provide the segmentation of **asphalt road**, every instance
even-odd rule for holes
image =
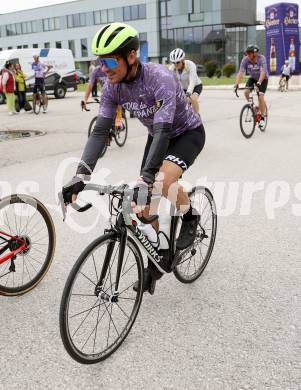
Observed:
[[[79,108],[80,94],[71,94],[64,100],[49,100],[49,112],[45,115],[27,114],[9,117],[4,106],[0,106],[0,129],[44,130],[48,133],[44,136],[0,143],[0,197],[10,192],[29,192],[47,204],[56,225],[57,245],[54,261],[44,281],[35,289],[26,295],[16,298],[0,297],[0,389],[211,389],[215,390],[258,389],[300,390],[301,386],[301,223],[301,190],[300,177],[301,155],[301,131],[300,90],[282,94],[275,91],[268,93],[269,121],[266,133],[262,134],[257,130],[250,140],[243,139],[239,129],[238,118],[243,99],[237,99],[230,90],[210,90],[205,88],[201,98],[201,112],[207,136],[205,148],[191,169],[184,175],[184,179],[192,184],[200,182],[212,183],[219,210],[217,240],[210,262],[201,278],[192,285],[182,285],[171,273],[159,281],[154,297],[145,294],[137,321],[123,346],[105,362],[87,367],[74,362],[64,350],[59,334],[58,315],[60,300],[65,281],[73,264],[83,249],[93,238],[102,233],[105,222],[103,218],[90,232],[89,228],[97,216],[93,211],[75,218],[82,229],[81,233],[63,222],[56,203],[56,194],[62,180],[66,181],[73,174],[75,163],[69,164],[64,175],[62,165],[69,158],[80,157],[86,138],[87,126],[94,113],[82,113]],[[139,170],[147,132],[136,119],[129,119],[129,139],[121,150],[114,144],[97,166],[93,182],[105,180],[110,183],[135,180]],[[250,196],[255,182],[257,190]]]

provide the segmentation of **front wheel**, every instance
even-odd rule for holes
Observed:
[[[95,117],[91,120],[91,121],[89,125],[88,132],[88,138],[89,138],[93,130],[97,120],[97,116]],[[98,158],[100,158],[104,156],[106,152],[107,148],[107,142],[104,147],[103,148],[103,149],[99,154]]]
[[[259,126],[259,128],[261,132],[265,132],[265,131],[267,127],[268,121],[268,109],[266,105],[265,108],[265,114],[264,119],[265,117],[265,122],[264,126]]]
[[[126,141],[128,132],[128,128],[127,119],[125,114],[123,111],[122,116],[120,123],[121,122],[119,127],[114,127],[114,138],[116,142],[116,144],[120,147],[124,146],[124,145]]]
[[[191,283],[198,279],[206,268],[213,250],[216,236],[217,224],[217,217],[215,201],[211,192],[207,188],[199,186],[193,189],[189,195],[192,207],[195,209],[200,217],[195,240],[192,246],[182,251],[176,252],[178,259],[177,264],[173,271],[178,280],[183,283]],[[176,229],[179,231],[181,219],[178,217]]]
[[[243,107],[240,114],[240,128],[242,133],[245,138],[250,138],[253,134],[255,130],[256,121],[255,114],[253,108],[250,104],[247,104],[243,106]]]
[[[139,249],[133,240],[128,236],[121,267],[118,289],[116,289],[116,277],[118,270],[118,256],[120,248],[120,237],[113,231],[96,239],[86,248],[75,263],[67,280],[63,293],[60,309],[60,331],[62,340],[67,351],[72,358],[80,363],[89,364],[97,363],[107,358],[120,347],[132,328],[138,313],[142,299],[143,260]],[[138,279],[138,289],[134,292],[133,285]]]
[[[55,228],[51,217],[45,206],[38,200],[27,195],[12,195],[4,198],[0,202],[0,295],[14,296],[23,294],[34,288],[45,276],[51,264],[53,258],[55,247]],[[21,245],[25,247],[14,258],[9,255]],[[5,256],[9,257],[10,260],[2,261]]]

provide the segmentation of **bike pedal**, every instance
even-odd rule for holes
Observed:
[[[150,295],[154,295],[156,283],[156,279],[153,279],[153,277],[149,287],[148,291]]]

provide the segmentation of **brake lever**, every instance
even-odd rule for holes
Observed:
[[[88,210],[92,207],[92,204],[90,203],[88,203],[81,207],[82,206],[80,206],[76,203],[72,203],[70,204],[72,208],[78,212],[84,212]]]
[[[84,111],[89,111],[91,110],[87,108],[85,103],[83,102],[85,101],[81,101],[81,105],[82,111],[86,110]]]
[[[58,194],[59,204],[60,202],[63,218],[63,222],[65,221],[66,215],[66,208],[65,206],[62,192],[59,192]]]
[[[238,87],[236,87],[234,91],[235,91],[236,96],[239,98],[238,91],[237,93]]]

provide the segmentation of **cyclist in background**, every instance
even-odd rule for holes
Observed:
[[[83,104],[86,109],[86,104],[93,90],[95,84],[99,83],[102,87],[103,86],[107,78],[106,74],[102,71],[98,60],[98,64],[91,73],[89,77],[89,82],[86,88],[84,97],[83,102]],[[95,98],[98,95],[96,94]]]
[[[185,59],[185,53],[182,49],[179,48],[172,50],[169,57],[172,64],[169,69],[174,72],[178,79],[180,81],[185,92],[188,100],[191,104],[194,112],[199,113],[199,104],[198,100],[203,88],[202,83],[200,79],[197,74],[197,69],[195,63],[189,60]]]
[[[62,190],[65,204],[75,202],[78,194],[85,188],[84,180],[88,180],[96,165],[98,157],[104,146],[118,105],[128,110],[132,110],[137,118],[147,127],[149,135],[145,147],[140,173],[135,186],[132,206],[135,213],[140,213],[144,210],[148,214],[153,189],[169,199],[183,215],[181,230],[176,244],[178,249],[182,250],[192,245],[196,236],[197,228],[200,218],[198,214],[193,208],[187,193],[178,181],[181,176],[193,163],[203,148],[205,141],[205,133],[200,116],[194,112],[188,103],[180,83],[174,74],[163,65],[151,63],[142,63],[138,60],[137,53],[139,46],[138,32],[129,25],[122,23],[112,23],[104,26],[97,32],[92,42],[92,49],[94,54],[99,56],[102,66],[101,70],[105,72],[108,79],[102,91],[99,115],[94,129],[88,140],[75,176]],[[150,260],[148,267],[144,273],[143,290],[147,291],[161,275]],[[170,265],[163,253],[159,265],[166,271]]]
[[[280,86],[281,80],[285,78],[286,85],[286,89],[284,90],[288,91],[288,87],[290,76],[291,78],[292,70],[290,66],[288,60],[285,60],[285,62],[281,69],[282,75],[281,73],[279,84]]]
[[[269,74],[268,74],[266,58],[261,54],[259,54],[259,46],[250,43],[246,49],[245,56],[242,60],[240,66],[239,72],[237,74],[234,89],[237,89],[242,78],[244,73],[246,73],[250,76],[246,83],[246,87],[250,88],[254,88],[254,84],[259,92],[258,98],[259,104],[259,108],[261,115],[261,119],[259,123],[259,128],[264,128],[265,124],[266,105],[264,96],[267,89],[268,84],[268,80]],[[248,102],[251,91],[250,89],[245,89],[245,96]]]
[[[88,85],[85,91],[84,99],[81,104],[82,108],[86,109],[86,105],[92,92],[92,96],[95,97],[98,95],[96,93],[96,96],[93,95],[93,90],[94,89],[96,84],[96,91],[98,82],[101,86],[103,86],[107,78],[106,74],[101,70],[101,66],[99,60],[96,61],[97,65],[98,64],[94,69],[90,75]],[[122,111],[123,111],[121,106],[118,106],[117,109],[115,119],[115,127],[121,127]]]
[[[40,91],[42,95],[44,104],[43,108],[43,112],[45,113],[47,112],[48,102],[48,97],[45,91],[45,76],[48,72],[53,66],[52,65],[48,65],[44,63],[39,60],[39,55],[34,55],[33,58],[34,58],[34,62],[32,64],[32,68],[34,72],[35,81],[33,93],[33,105],[35,105],[36,101],[36,94],[39,90]]]

